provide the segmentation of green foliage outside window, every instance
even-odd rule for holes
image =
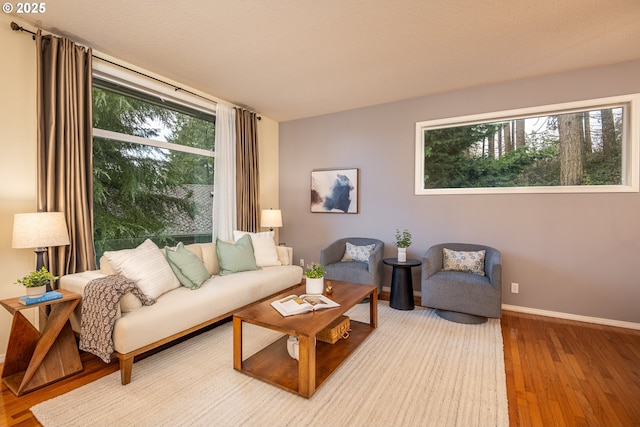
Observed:
[[[187,243],[198,241],[211,241],[211,216],[214,157],[181,150],[179,146],[191,147],[214,152],[215,125],[213,116],[134,93],[105,82],[96,81],[93,92],[93,110],[94,128],[178,145],[176,150],[137,143],[118,138],[94,137],[94,237],[98,259],[104,251],[134,247],[149,237],[160,246],[172,245],[180,241]]]
[[[456,126],[427,126],[420,128],[422,137],[422,189],[444,189],[530,187],[591,186],[619,186],[625,183],[623,137],[625,133],[625,105],[611,106],[551,115],[544,115]]]

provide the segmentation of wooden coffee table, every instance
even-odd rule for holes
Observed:
[[[307,398],[311,397],[322,384],[337,368],[377,327],[377,287],[332,280],[333,292],[329,297],[340,303],[340,307],[286,317],[281,316],[269,303],[290,294],[305,294],[305,282],[300,286],[263,302],[236,313],[233,317],[233,332],[234,336],[233,353],[234,369]],[[361,301],[369,296],[370,318],[369,324],[351,320],[351,331],[348,338],[339,340],[334,344],[317,341],[316,336],[319,332]],[[244,361],[242,352],[243,322],[282,332],[284,336]],[[288,355],[286,343],[288,335],[297,336],[299,341],[299,362]]]

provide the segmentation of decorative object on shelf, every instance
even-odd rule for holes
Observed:
[[[408,229],[404,229],[401,233],[399,229],[396,229],[395,238],[395,244],[398,249],[398,254],[397,256],[398,262],[406,262],[406,249],[411,245],[412,241],[412,237],[411,233]]]
[[[350,323],[350,318],[346,316],[342,315],[331,324],[322,330],[317,334],[317,340],[331,344],[335,344],[339,339],[347,339],[351,330]]]
[[[311,263],[305,270],[306,294],[313,295],[318,295],[323,293],[324,289],[324,268],[321,264],[315,263]]]
[[[260,223],[262,228],[269,228],[269,231],[273,231],[274,228],[279,228],[283,225],[282,221],[282,217],[281,210],[277,209],[263,209],[261,213],[261,219]]]
[[[332,286],[331,281],[327,281],[327,285],[325,289],[325,294],[328,295],[332,295],[333,291],[333,290]]]
[[[51,281],[59,279],[58,277],[51,274],[44,265],[41,269],[34,271],[23,277],[16,280],[15,284],[20,284],[26,287],[26,295],[32,298],[41,297],[46,292],[47,286]]]
[[[310,208],[312,213],[358,213],[359,177],[359,169],[355,168],[353,169],[345,169],[315,170],[311,171]]]
[[[35,252],[37,256],[36,269],[38,271],[45,266],[44,255],[48,247],[63,246],[70,244],[69,236],[67,227],[65,217],[63,212],[39,212],[35,213],[23,213],[15,214],[14,219],[12,242],[12,248],[35,248]],[[51,290],[49,286],[46,290]]]

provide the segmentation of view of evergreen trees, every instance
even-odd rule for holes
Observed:
[[[577,185],[621,185],[622,173],[621,160],[622,108],[607,109],[479,124],[423,130],[424,154],[424,189],[449,188],[509,187]]]
[[[213,158],[197,154],[114,140],[94,137],[94,235],[98,257],[105,251],[135,246],[148,237],[160,245],[175,244],[178,237],[183,241],[197,237],[183,235],[186,222],[195,220],[198,207],[194,192],[206,193],[210,200],[213,189]],[[93,92],[93,114],[94,128],[158,140],[213,151],[215,126],[213,116],[207,116],[165,103],[131,95],[107,84],[96,83]],[[210,208],[208,215],[209,222],[211,217]]]

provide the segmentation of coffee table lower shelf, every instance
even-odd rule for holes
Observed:
[[[298,361],[288,355],[286,342],[288,337],[286,335],[242,362],[242,367],[238,370],[266,382],[305,397],[311,397],[299,392],[298,369]],[[376,328],[368,324],[351,320],[351,331],[347,339],[340,339],[334,345],[316,340],[316,391],[324,382],[355,350]]]

